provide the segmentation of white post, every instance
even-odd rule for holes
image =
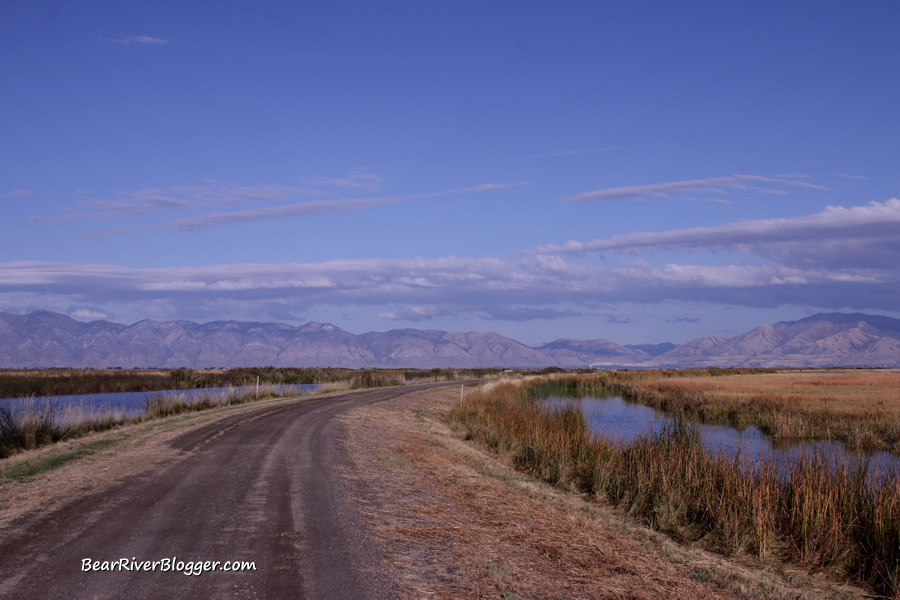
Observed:
[[[463,403],[464,393],[464,384],[461,384],[460,395],[460,405],[461,407]]]
[[[257,378],[256,393],[256,397],[258,401],[259,391],[259,385],[260,379],[259,374]]]

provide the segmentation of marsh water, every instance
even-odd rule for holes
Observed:
[[[702,443],[712,454],[722,454],[730,458],[740,457],[750,464],[767,459],[781,469],[794,464],[804,456],[824,455],[840,465],[846,460],[853,464],[862,461],[868,461],[869,472],[900,471],[900,458],[885,452],[866,454],[848,449],[843,443],[831,441],[814,441],[774,440],[765,436],[760,430],[753,426],[740,430],[729,426],[694,423],[700,433]],[[547,401],[551,409],[571,405],[580,407],[593,434],[622,442],[627,445],[642,435],[659,432],[675,421],[672,417],[651,407],[629,402],[618,396],[608,397],[552,398]]]
[[[159,397],[171,397],[184,398],[189,402],[198,400],[204,397],[228,397],[255,391],[257,386],[238,386],[232,387],[203,388],[178,390],[159,390],[151,391],[49,396],[25,398],[0,398],[0,406],[9,407],[14,415],[20,415],[31,408],[51,407],[54,416],[60,416],[67,411],[78,411],[87,414],[101,415],[105,413],[113,412],[127,417],[139,415],[145,412],[148,400]],[[312,393],[321,388],[321,384],[296,384],[294,385],[263,385],[259,387],[260,393],[275,392],[282,394],[296,393],[300,395]]]

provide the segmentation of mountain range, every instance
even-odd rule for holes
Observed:
[[[129,325],[105,321],[81,322],[59,313],[39,311],[21,315],[0,311],[0,368],[65,367],[132,367],[191,368],[257,366],[407,367],[412,368],[452,367],[461,368],[492,367],[540,368],[549,366],[576,367],[751,367],[900,366],[900,319],[856,313],[822,313],[799,320],[764,325],[737,337],[706,336],[678,345],[667,343],[623,346],[606,339],[562,339],[530,346],[496,333],[404,329],[354,334],[333,325],[312,322],[296,327],[282,323],[218,321],[199,324],[189,321],[142,321]]]

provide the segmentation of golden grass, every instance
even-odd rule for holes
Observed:
[[[853,415],[864,414],[869,411],[880,411],[900,418],[900,372],[889,371],[839,372],[820,371],[816,372],[788,372],[772,374],[757,374],[714,377],[693,377],[678,379],[650,379],[645,385],[666,389],[676,389],[688,392],[702,393],[714,399],[730,402],[753,402],[761,399],[803,409],[827,411],[843,415]]]
[[[900,373],[893,371],[840,371],[790,372],[768,374],[748,374],[721,376],[668,377],[646,373],[639,376],[628,374],[612,375],[613,389],[629,399],[706,422],[729,424],[734,426],[755,425],[771,437],[839,440],[853,447],[869,451],[879,450],[900,453]]]

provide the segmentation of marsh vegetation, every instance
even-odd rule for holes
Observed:
[[[628,514],[683,541],[698,541],[726,554],[744,553],[798,563],[855,579],[879,593],[893,596],[900,591],[900,477],[895,469],[872,478],[862,462],[840,461],[819,452],[792,463],[786,473],[764,458],[749,470],[739,457],[710,452],[701,441],[697,427],[682,417],[657,432],[649,432],[629,443],[592,434],[584,413],[574,405],[547,411],[545,399],[552,397],[619,394],[632,389],[631,397],[641,401],[649,392],[676,415],[702,414],[728,422],[757,423],[760,418],[779,419],[778,410],[815,418],[824,428],[812,431],[830,432],[845,414],[867,414],[879,401],[862,386],[857,409],[833,410],[803,393],[802,401],[791,407],[787,397],[762,409],[748,399],[717,402],[691,386],[695,403],[682,402],[684,387],[660,385],[673,381],[712,386],[715,378],[697,371],[680,380],[678,374],[655,372],[531,378],[525,381],[492,383],[470,395],[450,413],[450,419],[466,436],[510,457],[519,468],[559,487],[575,490],[622,507]],[[771,374],[735,374],[728,377],[749,377],[740,384],[754,390],[753,378]],[[738,390],[738,384],[727,382],[728,390]],[[885,401],[884,413],[895,409]],[[703,413],[699,406],[715,407]]]
[[[900,454],[900,371],[823,370],[728,374],[723,376],[711,376],[701,371],[656,371],[609,374],[605,379],[607,387],[626,399],[701,422],[728,425],[733,427],[756,426],[767,436],[778,439],[839,441],[853,448],[865,451],[884,451]]]
[[[248,367],[228,369],[42,369],[0,370],[0,398],[55,396],[67,395],[235,387],[256,385],[258,377],[261,385],[296,385],[351,382],[351,386],[364,387],[399,384],[411,381],[442,380],[491,376],[502,372],[497,369],[371,369]]]

